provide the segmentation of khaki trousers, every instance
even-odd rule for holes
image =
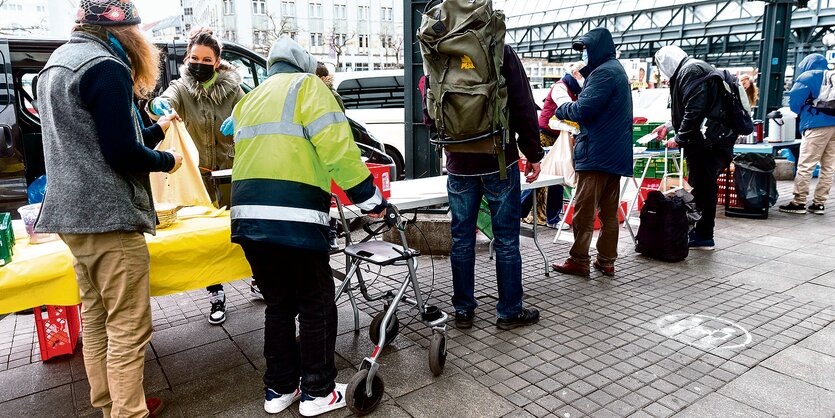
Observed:
[[[794,187],[794,203],[806,205],[812,173],[819,162],[821,166],[818,180],[813,199],[813,203],[823,205],[828,199],[835,171],[835,126],[808,129],[803,132],[803,140],[800,147],[800,152]]]
[[[105,417],[146,417],[150,414],[146,407],[143,385],[145,349],[151,338],[152,328],[149,287],[150,258],[144,235],[138,232],[111,232],[96,234],[61,234],[61,238],[69,247],[74,257],[74,265],[82,302],[83,348],[84,362],[90,386],[91,405],[102,410]]]
[[[572,225],[575,240],[570,251],[571,258],[576,262],[583,265],[590,265],[589,249],[593,237],[595,213],[599,210],[598,214],[601,224],[601,230],[597,243],[598,258],[599,263],[606,267],[613,266],[617,256],[617,245],[619,229],[617,213],[620,187],[620,176],[603,172],[589,171],[577,172],[577,184]]]

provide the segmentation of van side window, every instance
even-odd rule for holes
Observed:
[[[364,77],[360,77],[353,79],[346,79],[339,83],[337,90],[343,100],[347,109],[404,108],[404,82],[402,74],[396,76]]]
[[[34,104],[34,99],[35,95],[33,81],[38,73],[36,72],[32,72],[28,73],[25,73],[21,76],[20,89],[21,106],[20,107],[24,114],[37,120],[38,118],[38,112]]]
[[[228,62],[236,68],[238,73],[242,79],[242,84],[241,86],[245,92],[249,92],[266,79],[266,68],[255,63],[250,59],[229,51],[224,51],[221,55],[224,60]]]

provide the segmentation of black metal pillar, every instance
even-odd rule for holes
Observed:
[[[441,175],[440,159],[434,145],[429,142],[429,131],[422,122],[422,99],[419,89],[419,80],[423,76],[422,59],[416,34],[420,24],[422,13],[428,1],[416,0],[407,2],[408,7],[404,7],[404,28],[405,32],[404,58],[405,98],[404,102],[405,112],[404,118],[405,134],[405,174],[407,179],[420,178]]]
[[[779,109],[782,105],[782,97],[784,89],[786,66],[791,33],[791,18],[792,8],[795,1],[791,0],[769,0],[766,5],[763,22],[764,23],[761,47],[760,72],[760,97],[756,117],[764,120],[767,113]]]

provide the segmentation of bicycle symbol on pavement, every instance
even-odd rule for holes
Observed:
[[[658,333],[680,342],[703,350],[720,349],[731,349],[743,347],[752,341],[752,335],[741,326],[726,319],[696,314],[669,314],[655,320]]]

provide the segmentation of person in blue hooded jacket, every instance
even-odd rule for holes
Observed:
[[[829,67],[825,58],[822,54],[811,54],[804,58],[797,67],[798,76],[790,92],[790,109],[798,115],[801,131],[803,135],[794,186],[793,200],[787,204],[778,207],[781,212],[801,214],[808,212],[823,215],[835,172],[835,116],[827,115],[812,107],[809,102],[818,97],[823,82],[824,72]],[[811,205],[807,209],[806,204],[812,173],[819,162],[821,167],[818,181]]]
[[[570,257],[562,264],[552,264],[552,268],[562,273],[588,276],[590,260],[589,250],[594,230],[595,212],[599,210],[599,216],[602,226],[597,243],[597,258],[592,265],[606,276],[614,275],[614,262],[617,257],[618,223],[617,215],[621,176],[631,177],[633,169],[632,154],[632,121],[633,115],[630,82],[623,66],[617,61],[614,43],[610,32],[604,28],[595,28],[576,40],[571,47],[581,52],[586,65],[580,72],[585,79],[585,84],[576,102],[564,103],[556,109],[555,115],[558,119],[573,121],[580,124],[580,132],[576,137],[574,155],[577,183],[573,221],[572,225],[575,241],[570,251]]]

